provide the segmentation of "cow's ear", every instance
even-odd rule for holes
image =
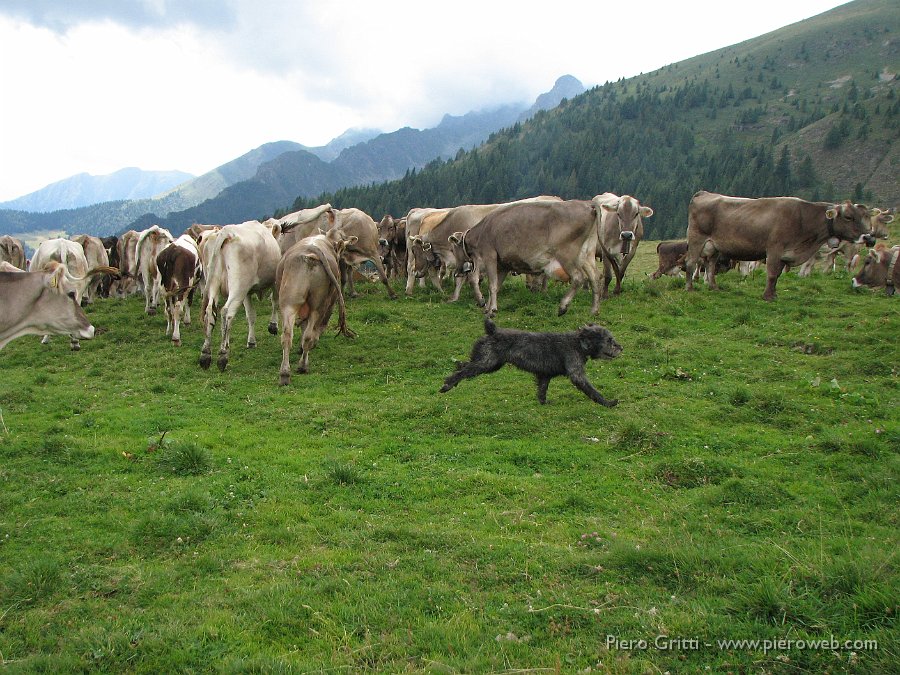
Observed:
[[[831,208],[827,209],[825,214],[827,219],[832,220],[837,216],[837,209],[835,208]]]
[[[644,218],[648,218],[653,216],[654,212],[652,208],[643,205],[640,209],[640,215]]]
[[[63,293],[63,287],[62,285],[65,278],[66,268],[61,265],[56,265],[52,272],[49,281],[49,285],[52,290],[57,293]]]
[[[882,213],[880,209],[876,208],[871,208],[869,211],[869,216],[875,218],[876,218]]]
[[[615,206],[606,203],[602,203],[601,206],[603,210],[611,212],[616,212],[617,210],[617,205]]]

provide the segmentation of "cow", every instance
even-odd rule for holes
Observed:
[[[219,229],[222,227],[218,225],[193,223],[184,233],[191,237],[196,243],[199,243],[202,233],[211,230]]]
[[[581,284],[586,280],[590,283],[593,298],[591,312],[597,314],[600,302],[599,275],[595,261],[600,220],[599,210],[592,202],[577,200],[564,201],[538,201],[514,204],[495,210],[461,236],[456,244],[458,258],[470,270],[469,277],[476,299],[480,305],[486,305],[478,287],[482,268],[488,277],[490,295],[484,312],[490,317],[496,315],[498,290],[508,273],[545,274],[549,277],[571,282],[570,290],[563,297],[558,310],[559,315],[564,314]]]
[[[767,284],[762,298],[768,302],[776,299],[776,282],[786,265],[796,265],[806,260],[829,238],[860,242],[873,243],[870,219],[873,214],[866,206],[848,201],[837,204],[810,202],[794,197],[742,198],[701,191],[692,196],[688,212],[686,271],[686,290],[692,291],[694,272],[701,257],[706,256],[714,263],[721,254],[738,261],[766,258]],[[711,289],[718,289],[715,278],[715,263],[708,266],[708,284]]]
[[[332,228],[339,229],[346,239],[356,237],[354,243],[347,245],[340,256],[342,280],[346,285],[351,298],[356,296],[353,281],[352,268],[364,262],[370,261],[374,265],[379,278],[385,287],[389,296],[393,301],[397,296],[389,282],[378,252],[378,232],[376,223],[367,213],[355,208],[335,210],[336,221]]]
[[[156,315],[162,291],[161,280],[156,262],[157,257],[161,251],[174,241],[172,234],[167,230],[156,225],[149,228],[139,233],[136,246],[137,268],[138,275],[144,288],[145,300],[145,312],[149,315]]]
[[[4,235],[0,237],[0,261],[4,261],[23,271],[26,269],[26,261],[24,245],[20,240],[8,235]]]
[[[202,244],[201,258],[205,275],[204,320],[205,334],[199,362],[202,369],[208,369],[211,363],[211,334],[216,320],[217,304],[221,295],[227,296],[221,308],[222,338],[217,364],[220,371],[225,371],[228,362],[232,324],[239,307],[243,303],[249,326],[247,348],[256,347],[255,325],[256,313],[249,294],[256,293],[260,298],[274,286],[276,268],[282,254],[270,228],[256,221],[248,221],[240,224],[227,225],[211,234],[206,244]],[[273,298],[273,313],[269,328],[270,332],[278,333]]]
[[[183,315],[186,326],[190,324],[190,307],[193,301],[194,291],[199,282],[201,272],[200,257],[197,245],[191,235],[183,234],[160,252],[156,259],[156,263],[160,276],[167,321],[166,336],[170,335],[174,346],[181,346],[180,327]]]
[[[101,238],[101,243],[106,251],[109,265],[114,268],[119,268],[118,249],[118,237],[114,236],[110,236]],[[115,281],[115,277],[111,275],[104,275],[101,279],[99,287],[99,293],[100,297],[106,298],[110,297]]]
[[[406,268],[407,262],[406,225],[406,218],[395,219],[389,215],[385,215],[378,225],[379,247],[379,253],[388,277],[398,278],[402,276]]]
[[[71,236],[70,239],[83,247],[88,269],[100,266],[110,267],[109,256],[102,242],[99,238],[89,235],[84,234]],[[87,304],[91,304],[95,298],[100,297],[100,286],[104,277],[98,276],[93,278],[84,295]]]
[[[273,235],[278,241],[282,254],[302,239],[330,229],[335,225],[337,215],[331,205],[327,203],[310,209],[305,209],[290,213],[278,219],[271,218],[262,223],[271,228]]]
[[[824,271],[833,273],[836,268],[837,255],[843,255],[846,262],[846,271],[850,271],[858,263],[858,256],[863,247],[860,243],[839,240],[835,238],[823,243],[818,251],[800,266],[798,277],[808,277],[818,262],[824,262]],[[888,225],[892,223],[895,216],[888,211],[882,211],[878,209],[873,209],[872,226],[872,235],[878,239],[886,239],[889,234]]]
[[[414,238],[412,250],[415,275],[420,276],[443,268],[456,276],[455,288],[449,302],[458,300],[461,288],[469,269],[462,261],[460,265],[459,245],[465,233],[489,214],[514,204],[529,203],[543,201],[562,201],[559,197],[549,196],[540,196],[511,202],[481,205],[465,205],[452,208],[435,226],[425,233],[421,233]]]
[[[417,277],[420,281],[420,285],[424,284],[424,278],[416,276],[414,267],[415,263],[413,252],[413,244],[417,236],[425,234],[438,225],[451,210],[446,208],[440,209],[430,208],[414,208],[409,211],[406,217],[407,276],[405,293],[408,298],[412,296],[414,283]],[[429,274],[435,287],[441,288],[440,278],[437,270]]]
[[[25,272],[5,261],[0,264],[0,350],[12,340],[25,335],[70,335],[73,341],[94,338],[95,329],[86,316],[77,297],[81,279],[73,279],[64,265],[54,261],[48,262],[44,271]]]
[[[869,251],[864,260],[863,266],[857,275],[852,280],[852,287],[857,288],[864,286],[875,288],[884,287],[887,295],[891,296],[895,294],[896,287],[900,285],[900,267],[897,263],[900,256],[900,245],[896,245],[889,249],[883,244],[878,244],[875,248]]]
[[[49,269],[51,262],[57,262],[65,265],[71,276],[79,280],[73,281],[76,298],[82,305],[86,304],[85,297],[87,290],[93,279],[93,275],[88,275],[89,266],[83,248],[79,243],[67,239],[55,238],[41,242],[32,258],[31,265],[31,270],[37,272]]]
[[[616,278],[615,295],[620,295],[622,287],[622,280],[643,236],[643,228],[642,219],[651,217],[654,212],[650,207],[641,205],[636,198],[626,195],[620,197],[612,193],[604,193],[594,197],[592,202],[600,215],[598,257],[602,257],[604,270],[602,298],[608,298],[608,289],[613,273]]]
[[[139,291],[139,287],[136,246],[139,234],[136,230],[129,230],[121,235],[117,243],[117,255],[119,262],[120,279],[111,286],[110,293],[123,298]]]
[[[657,279],[664,275],[671,276],[676,276],[685,270],[685,258],[687,251],[688,245],[686,240],[677,240],[675,241],[666,241],[660,242],[657,246],[657,252],[659,264],[657,270],[650,275],[650,279]]]
[[[339,309],[339,332],[348,337],[356,336],[346,323],[346,313],[340,278],[339,260],[343,249],[355,243],[355,236],[347,236],[339,229],[335,228],[325,233],[304,238],[292,246],[282,257],[277,266],[275,286],[282,326],[282,348],[283,356],[280,371],[280,384],[284,386],[290,384],[290,352],[293,346],[294,325],[299,321],[302,327],[301,348],[301,357],[297,373],[309,373],[309,352],[315,347],[331,316],[336,301]]]

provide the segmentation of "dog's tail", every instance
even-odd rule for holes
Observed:
[[[486,317],[484,322],[485,332],[488,335],[492,335],[496,332],[497,328],[491,319]]]

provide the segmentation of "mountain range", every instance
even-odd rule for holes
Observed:
[[[291,141],[269,142],[199,177],[167,186],[152,198],[133,199],[123,192],[101,203],[90,203],[100,186],[111,182],[109,177],[73,177],[0,206],[0,233],[61,230],[103,235],[159,223],[179,232],[195,222],[238,222],[267,215],[293,201],[299,195],[309,197],[328,190],[395,179],[438,158],[447,159],[486,140],[491,133],[529,117],[585,90],[577,79],[569,75],[560,77],[551,90],[540,95],[532,105],[511,104],[458,116],[446,115],[436,127],[422,130],[407,127],[387,134],[375,129],[350,129],[322,147],[307,147]],[[51,201],[65,194],[71,195],[66,201]],[[142,179],[139,173],[133,174],[136,182]]]

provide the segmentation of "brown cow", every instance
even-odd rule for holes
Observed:
[[[276,239],[283,254],[301,239],[318,234],[320,230],[326,231],[335,225],[336,214],[331,205],[327,203],[310,209],[305,209],[290,213],[278,219],[270,218],[262,224],[271,228],[273,235]]]
[[[615,296],[621,293],[623,278],[643,236],[642,219],[652,217],[653,211],[650,207],[642,206],[636,198],[626,195],[620,197],[612,193],[604,193],[593,198],[592,202],[602,216],[599,231],[599,242],[598,255],[603,258],[604,276],[602,298],[608,298],[608,288],[614,272],[616,279]]]
[[[900,265],[897,264],[900,257],[900,244],[888,249],[884,244],[878,244],[874,249],[870,250],[864,261],[863,267],[852,280],[852,286],[856,288],[867,286],[874,288],[885,287],[886,294],[890,296],[895,295],[896,287],[900,285]]]
[[[117,244],[120,278],[118,282],[112,285],[110,293],[123,298],[139,291],[137,260],[137,253],[136,249],[139,233],[134,230],[129,230],[120,236]]]
[[[5,260],[0,265],[0,350],[14,339],[26,335],[44,335],[57,334],[70,335],[73,341],[93,338],[95,330],[81,308],[77,296],[77,283],[80,279],[73,281],[65,265],[55,262],[48,263],[46,271],[8,271]]]
[[[26,268],[26,261],[24,245],[20,240],[8,235],[0,236],[0,261],[5,261],[17,268],[24,271]]]
[[[515,204],[494,211],[460,237],[456,247],[460,254],[472,268],[469,277],[477,301],[484,306],[484,301],[479,288],[481,269],[485,271],[489,281],[490,297],[485,310],[489,317],[497,313],[497,294],[507,273],[544,274],[571,283],[570,289],[561,300],[558,315],[564,314],[581,284],[586,280],[590,283],[593,297],[591,312],[595,315],[599,309],[600,297],[599,276],[595,261],[600,217],[598,210],[591,202],[573,200],[569,201],[543,201]]]
[[[399,278],[405,273],[407,262],[406,227],[406,218],[395,219],[389,215],[385,215],[378,225],[379,247],[379,254],[384,265],[389,278]]]
[[[718,289],[715,278],[715,263],[721,254],[735,260],[756,260],[765,257],[767,261],[767,284],[763,297],[767,301],[775,300],[777,279],[786,266],[799,264],[812,255],[824,242],[833,237],[844,240],[874,242],[871,236],[870,212],[867,207],[847,201],[841,204],[815,203],[792,197],[742,198],[701,191],[694,195],[689,205],[688,224],[688,252],[686,256],[686,290],[693,291],[693,274],[701,257],[710,257],[707,280],[710,288]]]
[[[183,315],[185,325],[191,324],[190,307],[192,303],[195,289],[198,284],[201,270],[199,251],[193,238],[187,234],[183,234],[159,253],[155,260],[161,279],[162,292],[164,297],[167,322],[166,335],[170,335],[174,346],[181,346],[180,327]]]
[[[355,236],[346,237],[340,229],[335,228],[326,233],[304,238],[289,249],[279,261],[276,271],[275,287],[282,321],[282,343],[283,357],[280,372],[280,385],[290,384],[290,351],[293,346],[294,325],[299,319],[302,327],[301,349],[302,353],[297,373],[309,372],[309,353],[315,346],[328,323],[336,300],[339,307],[339,332],[353,338],[353,332],[347,327],[345,305],[339,277],[339,260],[344,248],[355,243]]]
[[[657,270],[649,276],[652,279],[657,279],[664,275],[671,276],[677,275],[685,270],[685,261],[688,245],[686,240],[677,240],[675,241],[666,241],[660,242],[657,246],[657,253],[659,262]]]

